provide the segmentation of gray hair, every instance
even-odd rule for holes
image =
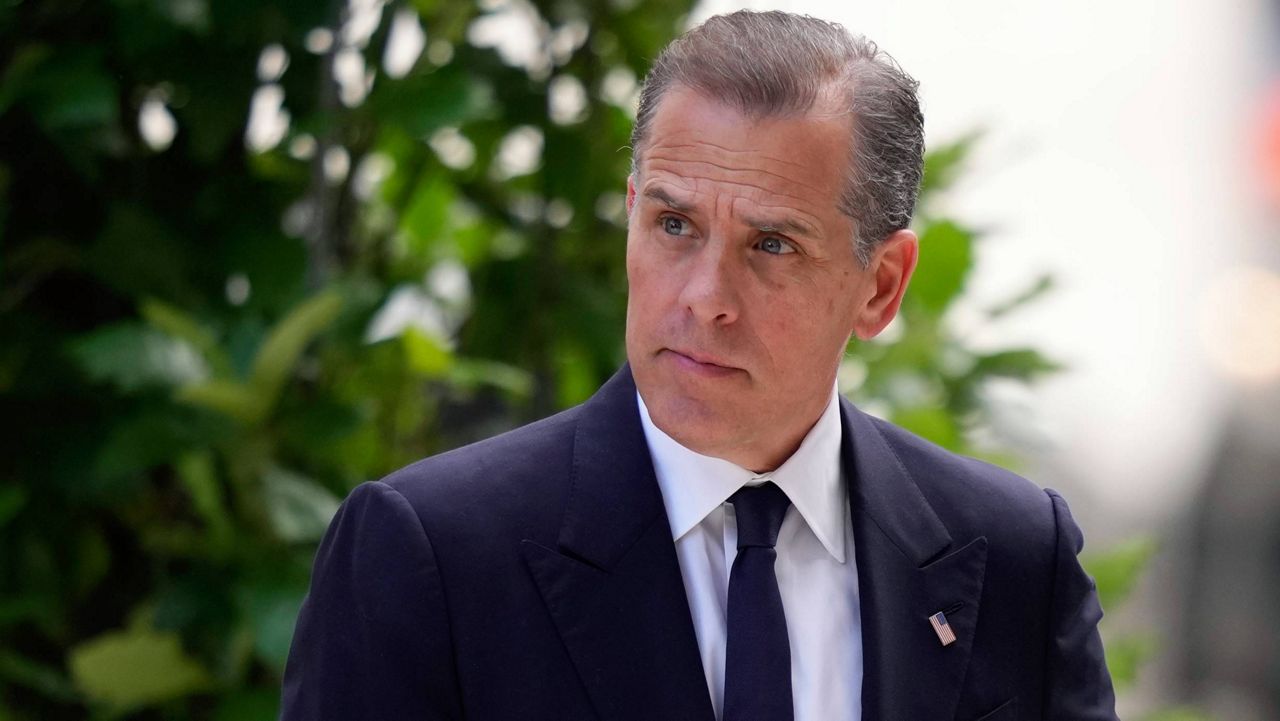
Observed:
[[[666,46],[645,78],[631,140],[634,173],[660,99],[672,85],[682,85],[759,118],[807,113],[827,89],[844,90],[843,104],[852,113],[850,171],[839,201],[839,209],[856,221],[855,252],[865,268],[875,248],[892,233],[908,226],[916,203],[923,172],[923,120],[916,92],[918,84],[888,55],[864,37],[852,35],[841,25],[781,11],[755,12],[745,10],[713,17]]]

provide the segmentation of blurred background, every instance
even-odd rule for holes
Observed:
[[[930,150],[919,216],[923,258],[899,320],[876,342],[851,345],[840,386],[859,405],[961,453],[990,459],[1065,493],[1087,535],[1086,559],[1108,610],[1103,629],[1125,719],[1274,720],[1280,709],[1280,279],[1280,13],[1273,2],[963,3],[514,0],[2,0],[0,21],[0,719],[274,719],[285,656],[317,541],[348,490],[416,459],[524,423],[585,399],[622,361],[626,148],[640,78],[665,42],[705,16],[744,7],[811,13],[872,37],[920,81]]]

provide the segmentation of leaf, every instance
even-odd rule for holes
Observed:
[[[319,541],[339,507],[340,501],[334,494],[307,477],[278,467],[270,467],[263,476],[265,502],[268,516],[277,535],[286,542],[308,542]]]
[[[441,342],[431,335],[413,326],[406,326],[402,332],[401,339],[409,367],[420,376],[433,379],[443,377],[449,370],[453,362],[453,355]]]
[[[1117,689],[1129,688],[1136,681],[1141,665],[1153,656],[1158,646],[1156,639],[1149,635],[1139,635],[1135,634],[1111,638],[1105,645],[1105,656],[1108,670]]]
[[[176,633],[154,631],[144,627],[122,631],[109,632],[71,648],[68,663],[74,683],[93,702],[123,712],[186,696],[207,689],[211,683],[210,675],[198,662],[186,654]]]
[[[451,374],[452,380],[460,385],[469,386],[489,385],[500,389],[518,398],[527,398],[532,395],[534,382],[533,374],[517,366],[496,361],[471,358],[458,358]]]
[[[308,249],[301,239],[284,235],[284,231],[241,216],[225,232],[227,237],[219,243],[219,267],[225,268],[228,275],[239,274],[247,284],[248,294],[240,309],[245,312],[258,312],[269,318],[277,318],[309,294],[306,283]],[[292,159],[271,153],[258,156],[258,163],[270,158],[278,162],[296,164]],[[229,194],[222,202],[233,204],[248,202]]]
[[[221,699],[212,717],[212,721],[274,721],[279,717],[280,695],[275,689],[246,689],[229,694]]]
[[[176,465],[177,474],[191,498],[193,507],[204,522],[209,532],[209,539],[214,551],[220,553],[229,550],[232,541],[233,525],[224,503],[222,492],[214,467],[212,455],[207,451],[200,451],[186,455],[179,459]]]
[[[922,198],[930,197],[934,194],[945,190],[952,185],[962,169],[974,146],[981,136],[981,131],[972,131],[958,140],[930,150],[926,154],[924,160],[924,172],[920,194]]]
[[[561,407],[566,408],[583,402],[593,394],[598,386],[598,382],[591,366],[590,358],[582,347],[561,341],[555,349],[552,357],[555,363],[557,404]]]
[[[208,31],[210,22],[208,3],[189,0],[161,0],[153,4],[154,9],[169,22],[174,25],[202,35]]]
[[[1112,609],[1120,605],[1132,590],[1147,563],[1158,547],[1153,539],[1140,537],[1128,540],[1102,551],[1082,555],[1082,564],[1087,572],[1094,578],[1100,601],[1104,610]]]
[[[31,68],[23,84],[24,100],[38,121],[47,130],[54,131],[65,128],[112,124],[117,116],[116,85],[112,75],[104,66],[99,48],[85,48],[69,47],[61,51],[48,54],[38,66]]]
[[[148,296],[187,300],[196,292],[191,283],[192,269],[200,262],[195,259],[199,247],[178,228],[172,227],[168,219],[139,201],[109,203],[109,211],[92,246],[81,256],[86,269],[124,297],[133,298]]]
[[[399,221],[400,235],[406,239],[406,252],[415,257],[427,257],[433,246],[446,237],[450,230],[450,223],[456,192],[453,185],[440,174],[425,174],[414,190],[411,198]]]
[[[995,320],[1035,300],[1049,291],[1056,285],[1052,276],[1046,273],[1037,278],[1027,289],[1009,299],[990,308],[986,312],[989,319]]]
[[[26,490],[20,486],[13,485],[0,487],[0,529],[4,528],[22,509],[26,501]]]
[[[74,591],[78,597],[82,597],[96,587],[109,572],[111,560],[111,550],[104,535],[96,526],[86,525],[80,530],[75,555],[68,571],[74,585]]]
[[[1037,351],[1029,349],[1015,349],[977,356],[973,367],[968,374],[972,378],[980,379],[992,377],[1005,377],[1028,381],[1045,374],[1062,370],[1064,366],[1045,358]]]
[[[42,65],[53,52],[53,48],[39,44],[28,44],[16,49],[8,60],[8,66],[0,80],[0,114],[4,113],[26,88],[29,79]]]
[[[890,417],[891,422],[909,431],[946,448],[955,449],[960,440],[959,430],[953,418],[941,407],[916,407],[895,410]]]
[[[238,595],[243,612],[248,619],[253,632],[255,653],[278,672],[283,671],[288,655],[297,618],[307,591],[306,579],[262,579],[244,586]]]
[[[284,384],[308,343],[334,321],[342,307],[342,298],[334,291],[328,291],[319,294],[299,304],[272,329],[255,356],[250,375],[252,391],[265,409],[273,408]]]
[[[152,525],[143,527],[140,531],[140,542],[147,555],[156,559],[168,559],[173,558],[206,560],[214,557],[214,550],[208,540],[207,534],[190,524],[184,523],[174,523],[170,525]]]
[[[215,411],[248,425],[255,425],[264,418],[266,410],[262,397],[246,384],[228,380],[215,380],[183,387],[176,393],[175,398],[181,402]]]
[[[371,113],[383,124],[399,126],[410,135],[423,137],[445,126],[457,125],[490,115],[495,105],[493,88],[489,80],[482,76],[465,72],[454,65],[426,73],[413,73],[400,80],[383,79],[376,87],[368,102]]]
[[[0,678],[10,683],[32,689],[47,698],[66,703],[70,703],[79,699],[76,690],[69,680],[58,670],[33,661],[9,650],[0,650]]]
[[[231,371],[230,360],[219,345],[216,337],[195,318],[180,308],[154,298],[149,298],[140,302],[139,313],[152,327],[187,343],[201,354],[218,375],[229,375]]]
[[[0,597],[0,629],[35,619],[48,612],[48,605],[43,595],[28,594],[17,597]],[[27,585],[33,585],[28,578]]]
[[[213,442],[220,436],[212,418],[172,404],[152,399],[149,403],[140,405],[138,412],[118,414],[107,427],[105,436],[95,450],[89,474],[77,468],[78,495],[82,498],[87,495],[90,481],[96,483],[99,491],[117,498],[130,492],[135,483],[127,478],[172,461],[189,448]]]
[[[214,632],[219,640],[225,640],[236,620],[235,609],[225,572],[215,572],[203,566],[198,566],[181,575],[166,580],[158,585],[155,593],[151,627],[158,631],[172,631],[182,633]]]
[[[961,292],[973,262],[972,249],[973,233],[948,219],[931,223],[924,230],[920,238],[919,260],[906,297],[921,305],[932,315],[939,315]]]
[[[201,357],[186,343],[175,339],[135,321],[126,321],[101,328],[75,341],[71,348],[72,354],[87,376],[95,381],[109,383],[126,392],[134,392],[148,387],[175,386],[196,382],[208,377],[208,368]]]

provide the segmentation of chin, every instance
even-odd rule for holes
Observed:
[[[714,455],[713,450],[723,444],[723,437],[727,435],[728,421],[734,416],[728,409],[686,396],[660,392],[644,399],[652,420],[657,427],[685,447],[705,455]]]

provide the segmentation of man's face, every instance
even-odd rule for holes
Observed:
[[[815,112],[796,117],[754,119],[678,85],[661,99],[628,191],[629,218],[627,256],[629,287],[626,346],[637,387],[656,425],[687,448],[759,471],[773,469],[794,451],[829,401],[840,359],[852,332],[865,326],[868,304],[876,294],[876,269],[862,270],[853,251],[854,222],[837,209],[850,155],[849,116]]]

